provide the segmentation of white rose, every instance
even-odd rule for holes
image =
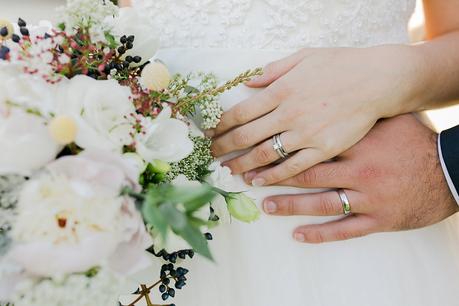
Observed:
[[[151,240],[145,229],[142,218],[131,199],[120,195],[120,189],[124,186],[133,184],[130,177],[133,173],[120,157],[104,152],[103,154],[85,153],[75,156],[64,157],[49,165],[43,173],[27,182],[19,196],[16,219],[11,234],[13,244],[7,256],[23,267],[26,273],[44,277],[54,277],[71,273],[84,272],[93,267],[108,264],[110,268],[123,273],[134,273],[133,269],[144,269],[149,263],[144,250],[151,245]]]
[[[156,119],[145,118],[143,125],[145,133],[139,133],[136,138],[136,148],[137,152],[145,161],[150,162],[157,159],[167,162],[177,162],[187,157],[193,150],[193,143],[189,137],[189,128],[185,123],[177,119],[171,118],[171,108],[164,108]]]
[[[17,110],[13,110],[0,106],[0,147],[2,151],[0,155],[0,175],[13,174],[29,175],[54,159],[58,153],[60,148],[58,144],[52,139],[44,122],[40,117]]]
[[[107,80],[101,81],[95,80],[89,77],[80,75],[73,78],[67,82],[62,82],[58,114],[70,116],[75,119],[77,126],[77,133],[75,141],[77,145],[85,149],[102,150],[108,150],[117,152],[121,152],[123,146],[130,144],[132,141],[130,134],[132,127],[129,120],[130,115],[134,113],[135,109],[130,98],[130,91],[128,87],[121,86],[114,80]]]
[[[140,65],[150,60],[155,54],[159,48],[159,35],[157,30],[148,17],[142,14],[138,10],[128,7],[120,9],[118,16],[109,19],[107,22],[112,25],[112,32],[119,38],[124,35],[128,36],[130,35],[134,35],[135,39],[133,44],[134,48],[126,52],[125,56],[129,55],[134,56],[139,56],[143,59]]]

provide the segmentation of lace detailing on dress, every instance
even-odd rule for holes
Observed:
[[[407,24],[414,9],[416,0],[134,0],[134,5],[139,6],[149,14],[153,21],[162,32],[162,47],[223,48],[278,49],[298,49],[302,47],[357,46],[368,46],[386,43],[399,43],[408,41]]]

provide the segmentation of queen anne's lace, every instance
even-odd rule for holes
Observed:
[[[162,47],[211,48],[291,49],[298,49],[302,47],[351,46],[369,46],[384,43],[398,43],[407,41],[407,23],[414,9],[416,0],[252,0],[163,0],[159,1],[143,0],[135,0],[135,5],[146,10],[162,34]]]

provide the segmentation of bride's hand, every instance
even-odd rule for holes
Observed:
[[[284,148],[293,155],[277,166],[258,174],[253,181],[253,185],[270,185],[293,176],[319,163],[332,158],[348,149],[365,136],[379,118],[389,117],[410,110],[416,99],[416,95],[413,90],[417,81],[419,59],[409,46],[395,45],[361,48],[304,49],[291,56],[267,66],[262,76],[248,83],[249,87],[267,87],[257,94],[234,107],[224,114],[218,127],[210,132],[210,136],[217,136],[212,147],[214,155],[218,157],[237,150],[246,149],[256,145],[251,151],[226,163],[232,170],[234,174],[240,174],[275,162],[279,157],[273,148],[272,135],[280,134]]]

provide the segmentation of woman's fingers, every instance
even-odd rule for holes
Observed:
[[[278,165],[257,174],[252,181],[252,185],[257,187],[262,186],[271,185],[295,176],[304,171],[315,165],[320,163],[327,159],[323,157],[323,154],[317,149],[311,148],[307,148],[309,149],[304,149],[298,152]]]
[[[337,221],[334,221],[322,224],[301,226],[295,230],[293,236],[298,242],[309,243],[320,243],[345,240],[366,236],[377,231],[377,225],[376,221],[367,215],[358,214],[356,215],[352,215]]]
[[[215,129],[206,131],[206,135],[210,137],[216,137],[234,128],[245,124],[273,111],[281,102],[282,98],[276,89],[272,85],[233,107],[223,114],[219,124]]]
[[[266,198],[263,203],[264,210],[267,214],[283,216],[301,215],[322,216],[332,216],[343,215],[343,205],[337,191],[329,191],[325,192],[296,195],[286,195],[274,196]],[[365,203],[363,203],[363,199],[360,193],[350,190],[344,190],[351,204],[351,211],[354,213],[366,213]]]
[[[273,62],[267,65],[263,70],[263,75],[260,76],[246,83],[247,86],[257,88],[261,87],[265,87],[269,85],[287,73],[298,64],[303,60],[307,53],[306,49],[303,49],[285,58],[278,61]]]
[[[212,144],[212,152],[215,157],[219,157],[235,151],[246,149],[251,147],[273,136],[273,135],[284,131],[284,127],[280,123],[279,115],[275,112],[269,114],[235,129],[214,140]]]
[[[233,174],[239,174],[268,165],[278,160],[280,157],[273,147],[273,140],[269,139],[254,148],[249,152],[243,155],[233,159],[224,163],[224,165],[229,167],[232,171]],[[289,152],[293,151],[295,147],[296,137],[293,136],[294,134],[290,132],[286,132],[281,135],[282,142],[285,149]]]

